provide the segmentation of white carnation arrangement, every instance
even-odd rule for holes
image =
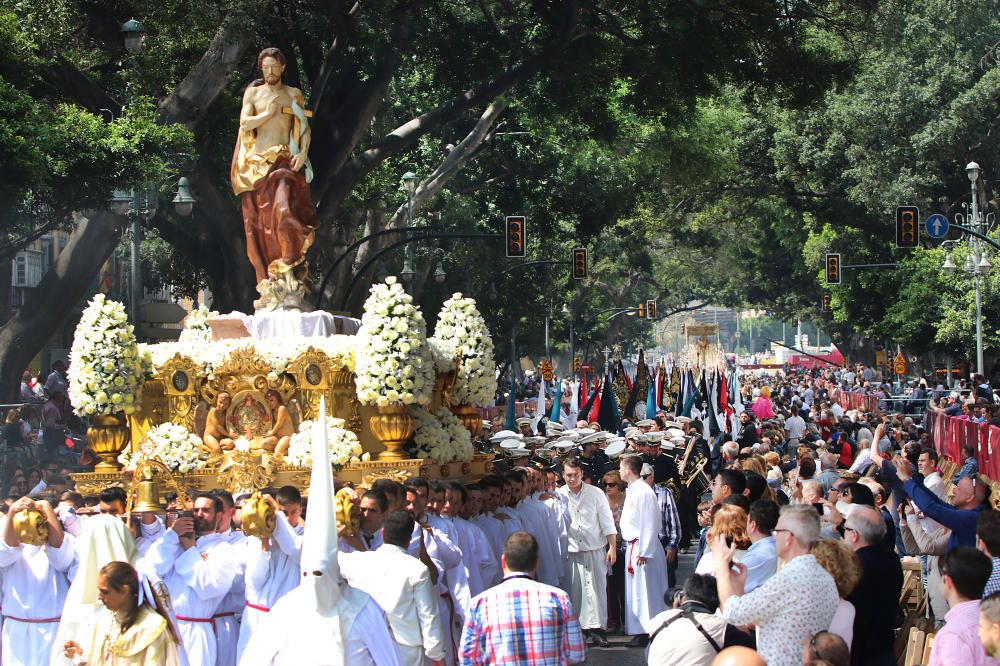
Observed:
[[[427,341],[431,352],[431,356],[435,372],[439,374],[457,370],[456,363],[456,348],[451,342],[434,337],[430,337]]]
[[[179,337],[179,343],[200,343],[212,341],[212,332],[209,323],[209,319],[220,315],[217,311],[210,310],[202,303],[197,309],[195,309],[188,314],[185,327]]]
[[[175,473],[187,473],[203,469],[207,462],[201,458],[201,439],[182,425],[168,422],[159,425],[149,430],[139,448],[147,451],[149,457],[157,459]],[[122,453],[117,460],[127,469],[133,469],[136,454],[130,449]]]
[[[327,417],[327,440],[330,452],[331,461],[335,469],[339,470],[345,465],[369,460],[371,454],[362,452],[362,447],[356,434],[345,427],[345,420]],[[314,430],[319,430],[313,420],[307,420],[300,423],[298,432],[292,435],[285,461],[288,465],[305,468],[312,468],[312,442]]]
[[[484,319],[477,309],[475,299],[463,297],[462,293],[455,293],[442,307],[432,339],[453,350],[453,354],[458,356],[458,368],[454,385],[451,390],[451,397],[454,404],[471,404],[485,406],[493,403],[497,387],[494,358],[494,346]]]
[[[132,414],[139,406],[145,373],[152,368],[148,355],[141,354],[137,345],[133,327],[128,321],[123,304],[106,298],[104,294],[97,294],[87,306],[76,329],[70,355],[69,384],[69,396],[77,416],[111,415],[118,413]]]
[[[434,381],[434,366],[426,336],[426,323],[419,308],[413,305],[412,298],[393,277],[388,277],[384,283],[372,285],[370,295],[365,304],[361,327],[357,335],[356,360],[356,388],[358,400],[365,405],[387,406],[426,405],[431,401]]]
[[[451,411],[442,407],[433,413],[421,407],[416,407],[411,409],[416,425],[413,438],[416,458],[429,459],[439,464],[457,461],[471,461],[474,451],[469,432]]]

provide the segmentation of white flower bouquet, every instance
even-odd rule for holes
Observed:
[[[77,416],[111,415],[122,412],[130,414],[138,409],[146,371],[151,370],[151,362],[147,354],[140,354],[132,325],[128,323],[123,304],[106,299],[104,294],[97,294],[84,311],[75,332],[70,355],[69,382],[69,396]]]
[[[433,339],[454,350],[454,354],[458,356],[458,368],[454,385],[451,390],[451,397],[454,404],[470,404],[484,406],[492,404],[497,387],[493,354],[494,346],[484,319],[477,309],[475,299],[463,297],[461,293],[454,293],[452,298],[445,302],[439,315]]]
[[[433,396],[434,368],[426,337],[426,323],[418,307],[413,305],[412,298],[393,277],[388,277],[384,284],[373,284],[371,294],[365,304],[361,327],[357,335],[356,358],[356,390],[359,401],[365,405],[388,406],[427,405]]]
[[[190,312],[187,318],[184,330],[180,334],[179,343],[187,343],[212,342],[212,333],[211,328],[208,322],[210,318],[218,316],[218,312],[210,310],[203,304],[196,309]]]
[[[413,439],[416,456],[421,459],[429,459],[439,464],[457,461],[470,461],[474,453],[470,435],[459,419],[446,408],[441,408],[433,413],[421,407],[415,407],[410,410],[416,422]]]
[[[345,465],[369,459],[370,454],[362,452],[362,447],[356,434],[352,431],[345,428],[345,420],[327,417],[327,438],[331,461],[335,469],[339,470]],[[312,468],[312,440],[314,429],[314,421],[306,420],[299,424],[299,431],[292,436],[286,456],[285,461],[288,465],[306,468]]]
[[[201,458],[201,439],[183,426],[169,422],[157,426],[147,432],[145,439],[140,443],[139,448],[148,452],[148,456],[159,460],[173,472],[186,473],[203,469],[207,462]],[[137,454],[129,448],[119,456],[118,460],[127,469],[132,469]]]

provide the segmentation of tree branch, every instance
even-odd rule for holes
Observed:
[[[224,17],[211,42],[200,60],[170,94],[159,105],[160,119],[167,123],[180,123],[192,129],[227,85],[232,73],[253,39],[253,35],[246,27],[242,18],[232,11]]]
[[[41,75],[44,80],[64,95],[82,107],[95,114],[100,114],[103,109],[111,110],[113,117],[121,116],[123,105],[108,94],[75,66],[60,56],[53,58],[52,63],[41,70]]]
[[[507,102],[501,99],[495,101],[488,106],[472,129],[461,142],[452,148],[436,169],[427,177],[417,185],[412,198],[412,210],[415,214],[434,198],[455,175],[478,154],[477,149],[487,137],[492,126],[507,107]],[[366,262],[370,256],[379,251],[389,243],[399,239],[388,236],[368,242],[360,248],[354,258],[353,265],[355,270]],[[385,229],[404,227],[407,220],[407,203],[403,203],[395,211],[387,223],[383,223],[385,210],[377,217],[378,229],[365,229],[365,235]],[[374,216],[369,216],[368,226],[375,220]]]
[[[7,260],[11,259],[20,251],[43,235],[55,229],[63,224],[63,220],[58,219],[54,219],[34,229],[23,237],[13,242],[0,246],[0,260]]]
[[[552,38],[547,46],[515,67],[510,68],[499,75],[444,102],[434,109],[411,119],[398,127],[372,146],[345,164],[342,169],[331,169],[322,189],[322,197],[330,217],[345,195],[369,172],[390,156],[410,147],[423,136],[452,121],[468,109],[494,99],[553,63],[557,54],[582,35],[576,30],[579,18],[577,2],[570,0],[565,3],[566,17],[562,30]]]
[[[358,0],[348,12],[331,12],[336,28],[336,34],[324,57],[311,93],[310,108],[316,111],[324,100],[325,94],[333,73],[339,70],[345,53],[354,33],[355,19],[361,7],[361,2]]]

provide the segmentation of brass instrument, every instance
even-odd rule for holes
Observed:
[[[10,518],[13,522],[14,529],[19,541],[23,544],[38,546],[43,546],[48,540],[50,526],[44,512],[36,507],[29,507],[19,511]]]
[[[354,536],[360,532],[360,514],[355,506],[352,494],[350,488],[343,488],[335,494],[336,517],[338,525],[344,525],[348,536]]]
[[[241,510],[241,523],[243,532],[248,536],[263,538],[270,537],[275,530],[277,521],[276,512],[273,504],[266,501],[259,491],[254,493],[246,499]]]

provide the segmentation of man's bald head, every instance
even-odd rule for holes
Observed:
[[[734,646],[725,649],[718,653],[712,662],[712,666],[767,666],[763,657],[755,651],[749,648],[741,646]]]
[[[882,543],[885,537],[886,527],[880,512],[872,507],[865,505],[856,505],[845,522],[846,530],[854,534],[854,539],[847,539],[850,546],[856,550],[863,547]]]

